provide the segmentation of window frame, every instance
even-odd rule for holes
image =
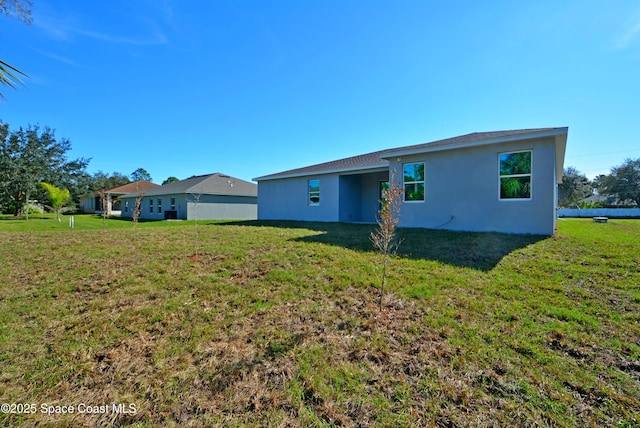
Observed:
[[[523,149],[519,150],[515,150],[504,152],[498,152],[498,200],[502,202],[506,202],[529,201],[533,199],[533,161],[534,163],[533,149]],[[501,157],[504,155],[515,154],[517,153],[530,153],[530,160],[529,173],[509,174],[501,175]],[[529,178],[529,197],[502,197],[502,179],[507,178]]]
[[[402,164],[403,188],[403,203],[424,203],[426,200],[426,176],[425,178],[426,165],[424,161],[419,161],[415,162],[408,162]],[[422,163],[422,180],[410,181],[405,181],[405,167],[408,165],[417,165]],[[407,196],[410,192],[407,192],[407,185],[413,185],[422,184],[422,199],[407,200]]]
[[[309,179],[308,181],[307,179],[308,195],[308,205],[311,206],[319,206],[320,204],[321,199],[320,194],[321,190],[320,189],[321,186],[320,179]],[[313,187],[317,187],[318,191],[312,191],[312,182],[317,182],[317,186],[313,186]],[[312,195],[316,195],[317,197],[317,202],[313,202],[312,199]]]

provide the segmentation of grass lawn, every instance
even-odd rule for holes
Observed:
[[[640,426],[640,220],[610,220],[606,225],[578,219],[559,220],[559,232],[554,238],[403,229],[403,242],[392,262],[383,311],[377,310],[380,256],[371,250],[368,225],[276,222],[200,222],[197,245],[193,222],[147,222],[134,229],[129,221],[109,220],[105,227],[96,216],[76,216],[76,230],[47,218],[22,221],[0,218],[0,403],[17,403],[0,414],[0,426],[441,426],[445,427],[492,426]]]
[[[12,215],[4,215],[0,214],[0,232],[9,231],[15,232],[50,231],[62,231],[66,230],[71,231],[71,225],[70,221],[73,217],[73,230],[106,230],[122,228],[132,228],[132,221],[129,219],[113,216],[108,217],[105,221],[100,215],[87,214],[73,215],[61,215],[61,222],[56,221],[51,213],[45,214],[31,214],[27,221],[24,216],[16,218]],[[149,227],[167,227],[183,225],[186,222],[178,221],[156,221],[140,220],[137,226],[142,228]]]

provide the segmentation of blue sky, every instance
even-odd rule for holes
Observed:
[[[188,1],[169,0],[103,1],[34,0],[32,25],[0,16],[0,57],[31,76],[19,90],[1,88],[6,98],[0,102],[0,119],[15,129],[32,123],[55,128],[57,138],[68,138],[72,144],[71,157],[92,157],[88,170],[129,174],[139,167],[147,169],[156,182],[219,171],[246,180],[292,168],[393,147],[421,143],[473,132],[542,127],[569,126],[566,166],[574,166],[591,178],[623,162],[624,158],[640,158],[640,4],[636,1],[400,1],[352,0]]]

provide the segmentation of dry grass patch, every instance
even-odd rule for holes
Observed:
[[[640,273],[637,246],[640,224],[631,222],[601,230],[586,222],[564,223],[559,237],[549,239],[412,230],[404,242],[405,251],[394,258],[382,312],[377,309],[378,258],[369,246],[369,226],[261,223],[200,225],[199,259],[192,260],[191,226],[138,229],[134,240],[132,230],[19,233],[0,233],[3,281],[0,290],[0,397],[2,402],[72,405],[135,404],[136,413],[0,414],[1,426],[379,426],[633,426],[638,423],[640,403]],[[458,254],[457,247],[464,248],[468,258]]]

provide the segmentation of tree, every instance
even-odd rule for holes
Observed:
[[[592,185],[599,195],[606,195],[609,188],[613,185],[613,181],[611,175],[601,174],[594,178]]]
[[[68,162],[69,172],[58,179],[57,186],[59,187],[68,189],[70,193],[70,204],[78,204],[81,197],[87,195],[91,190],[90,186],[91,180],[91,175],[85,170],[86,164],[90,160],[83,159],[84,164],[76,164],[74,160]]]
[[[162,186],[163,185],[175,182],[180,181],[177,177],[173,176],[171,176],[167,178],[167,179],[162,182]]]
[[[151,174],[143,168],[137,168],[131,175],[131,180],[133,181],[144,180],[148,181],[152,181]]]
[[[377,220],[377,228],[370,233],[370,238],[374,246],[382,255],[382,274],[379,299],[379,309],[382,310],[382,300],[384,293],[389,256],[395,253],[400,243],[396,240],[396,230],[399,220],[400,205],[402,201],[404,190],[399,187],[395,179],[395,175],[392,172],[390,181],[388,185],[384,186]]]
[[[98,171],[91,177],[89,185],[89,190],[91,191],[98,192],[102,190],[106,190],[114,188],[131,182],[128,176],[118,172],[114,172],[110,175],[102,171]]]
[[[53,130],[47,127],[41,129],[39,126],[23,128],[11,133],[7,124],[0,123],[0,209],[5,212],[13,212],[16,216],[21,214],[24,205],[33,197],[39,193],[44,197],[44,190],[38,187],[38,183],[42,181],[61,187],[61,183],[72,183],[77,176],[81,175],[88,164],[89,160],[81,158],[70,161],[66,159],[66,154],[71,148],[71,143],[66,139],[57,140]]]
[[[588,178],[574,167],[569,167],[564,170],[562,183],[558,187],[558,204],[562,207],[568,207],[576,204],[580,200],[593,194],[592,184]]]
[[[141,211],[141,203],[144,193],[145,192],[139,192],[135,200],[135,203],[134,208],[132,214],[132,219],[134,231],[134,234],[137,235],[137,226],[139,218]],[[138,190],[138,188],[135,189]]]
[[[197,219],[199,203],[202,195],[201,193],[190,193],[193,197],[194,205],[193,213],[195,233],[195,254],[191,257],[195,260],[199,260],[201,256],[199,254],[199,239]]]
[[[14,16],[28,25],[31,23],[31,11],[32,3],[28,0],[0,0],[0,13],[10,17]],[[22,83],[21,77],[28,77],[26,74],[2,60],[0,60],[0,84],[13,88],[15,88],[17,84]],[[0,98],[3,98],[3,94],[0,92]]]
[[[45,182],[41,182],[40,185],[47,193],[50,206],[54,213],[56,220],[60,223],[60,213],[63,207],[69,202],[70,198],[70,193],[68,189],[61,189],[57,187]]]
[[[15,16],[19,20],[25,22],[26,24],[30,24],[32,20],[31,14],[32,2],[29,0],[0,0],[0,14],[3,14],[9,17]]]
[[[633,160],[629,158],[624,161],[620,166],[613,167],[609,176],[603,175],[597,177],[596,182],[599,194],[608,195],[613,199],[617,199],[622,204],[633,202],[640,207],[640,158]]]
[[[101,214],[103,221],[103,230],[106,230],[106,222],[109,212],[109,195],[106,189],[101,189],[98,193],[100,200]]]

